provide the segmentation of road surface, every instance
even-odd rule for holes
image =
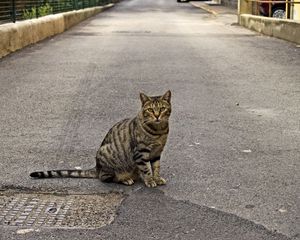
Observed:
[[[50,192],[70,194],[103,194],[111,192],[121,192],[125,199],[120,206],[113,223],[103,228],[94,230],[41,228],[18,236],[17,227],[0,226],[4,239],[45,239],[46,235],[58,239],[75,239],[83,237],[98,239],[299,239],[299,205],[300,113],[300,48],[291,43],[257,34],[236,25],[232,15],[213,16],[189,4],[168,0],[125,0],[109,10],[83,22],[67,32],[26,48],[2,59],[0,63],[0,158],[0,189],[4,196],[8,192]],[[162,94],[169,88],[172,92],[173,109],[169,139],[162,158],[162,174],[168,181],[168,185],[154,189],[147,189],[140,183],[127,187],[114,184],[104,184],[94,179],[68,179],[34,180],[29,178],[29,172],[39,170],[82,167],[87,168],[94,166],[94,158],[98,147],[109,128],[116,122],[124,118],[134,116],[140,108],[139,91],[152,95]]]

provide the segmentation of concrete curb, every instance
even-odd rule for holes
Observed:
[[[200,8],[204,10],[209,13],[214,14],[212,15],[217,16],[218,14],[217,12],[209,8],[209,7],[202,4],[200,5],[201,4],[196,4],[192,2],[189,3],[195,7]]]
[[[28,20],[15,23],[11,23],[0,25],[0,58],[1,58],[13,52],[31,44],[33,44],[46,38],[63,32],[82,21],[101,12],[114,6],[114,4],[109,4],[102,7],[98,7],[88,8],[80,10],[63,13],[52,15],[50,15],[36,19]]]
[[[269,18],[260,16],[256,16],[248,14],[241,14],[239,17],[239,24],[250,29],[266,35],[282,39],[299,44],[300,44],[300,22],[292,21],[294,20],[281,19]]]

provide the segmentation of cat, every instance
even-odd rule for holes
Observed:
[[[160,162],[161,154],[166,143],[169,130],[169,118],[171,114],[171,92],[170,90],[161,96],[150,97],[143,93],[139,93],[142,106],[137,116],[131,119],[124,119],[113,126],[106,135],[99,148],[96,155],[96,166],[88,170],[57,170],[33,172],[29,175],[34,178],[70,177],[79,178],[98,178],[103,182],[110,182],[121,183],[127,185],[132,185],[140,177],[144,182],[147,187],[154,187],[166,184],[166,180],[160,176]]]

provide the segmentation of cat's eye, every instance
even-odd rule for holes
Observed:
[[[161,107],[161,109],[160,109],[162,112],[166,110],[166,108],[165,107]]]
[[[149,111],[147,112],[154,113],[154,110],[150,108],[146,110]]]

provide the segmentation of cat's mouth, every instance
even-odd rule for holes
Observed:
[[[153,132],[159,132],[163,131],[163,132],[167,131],[168,127],[168,122],[164,120],[158,119],[156,120],[152,119],[151,121],[147,121],[144,123],[146,128],[150,129]]]
[[[146,124],[152,126],[156,129],[162,129],[166,128],[168,124],[167,123],[166,121],[160,120],[155,120],[150,122],[149,122]]]
[[[162,123],[163,121],[159,119],[155,119],[157,120],[153,120],[145,122],[145,123],[149,125],[150,124],[158,125]]]

